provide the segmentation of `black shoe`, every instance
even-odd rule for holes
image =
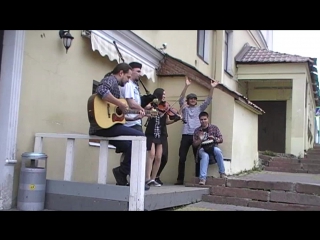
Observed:
[[[176,185],[184,185],[183,181],[179,180],[178,179],[176,183],[173,184]]]
[[[117,186],[118,185],[125,186],[127,185],[127,181],[126,176],[125,174],[121,173],[119,167],[115,167],[117,168],[113,168],[113,174],[115,178]]]
[[[149,190],[150,188],[151,187],[147,184],[145,184],[145,191]],[[130,186],[130,183],[127,183],[126,186]]]
[[[163,185],[163,183],[160,179],[160,177],[156,177],[155,180],[155,181],[161,185]]]

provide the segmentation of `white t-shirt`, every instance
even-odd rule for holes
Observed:
[[[121,98],[130,99],[134,99],[140,106],[141,104],[141,100],[140,96],[139,89],[138,85],[131,80],[129,80],[127,84],[126,83],[124,87],[120,87],[120,96]],[[136,125],[142,125],[142,123],[141,119],[137,119],[139,120],[131,121],[126,121],[125,126],[130,127]],[[127,114],[126,116],[130,118],[133,118],[137,116],[137,114]]]

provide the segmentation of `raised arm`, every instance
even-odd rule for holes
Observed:
[[[181,93],[179,100],[180,108],[183,106],[184,102],[185,95],[187,90],[191,83],[191,80],[189,80],[188,76],[185,76],[185,85]]]
[[[212,97],[214,89],[219,83],[218,81],[211,80],[211,87],[208,95],[204,102],[200,105],[200,111],[205,111],[205,110],[212,101]]]

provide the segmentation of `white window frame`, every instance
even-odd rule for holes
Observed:
[[[209,64],[210,61],[211,45],[212,40],[210,32],[212,30],[197,30],[197,56],[201,59],[206,63]],[[201,34],[202,32],[202,36]]]
[[[234,73],[233,72],[233,66],[234,62],[233,53],[233,30],[225,30],[224,37],[224,54],[225,52],[224,59],[224,71],[233,77]]]

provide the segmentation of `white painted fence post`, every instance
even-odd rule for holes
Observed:
[[[38,153],[42,153],[43,149],[43,137],[41,137],[37,136],[36,138],[35,136],[34,151],[34,152]],[[41,165],[40,163],[40,165],[38,164],[42,161],[39,162],[38,160],[35,160],[35,166],[40,167],[44,167],[42,166]]]
[[[72,179],[73,174],[74,158],[74,151],[75,139],[73,138],[69,138],[67,139],[66,156],[65,163],[64,180],[67,181],[71,181]]]
[[[98,183],[101,184],[106,184],[107,180],[107,173],[108,167],[107,169],[108,159],[108,140],[100,140],[100,144],[99,161],[98,178]]]
[[[129,206],[129,211],[144,211],[145,207],[144,208],[145,186],[145,178],[146,156],[146,137],[137,137],[137,139],[132,141],[132,149],[131,164],[130,183]]]

